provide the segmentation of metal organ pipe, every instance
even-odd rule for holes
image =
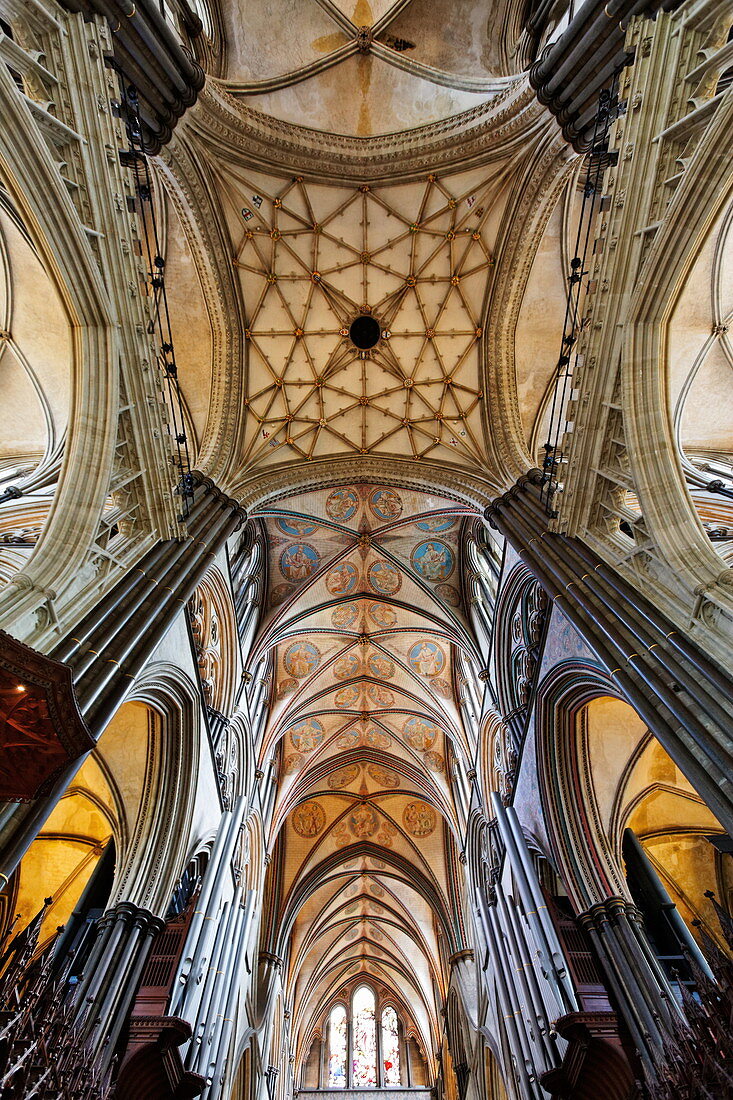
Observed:
[[[222,891],[222,884],[226,874],[231,872],[231,860],[238,837],[245,805],[245,797],[239,796],[235,801],[231,812],[224,811],[216,839],[213,852],[202,883],[202,888],[186,939],[186,952],[180,965],[177,980],[179,984],[177,993],[172,999],[171,1012],[177,1011],[184,999],[186,987],[192,972],[200,966],[209,938],[203,926],[205,921],[211,922],[214,918],[211,912],[218,904]]]
[[[208,1037],[203,1034],[196,1058],[196,1071],[207,1077],[212,1064],[212,1047],[217,1050],[228,1003],[233,973],[233,963],[239,951],[239,938],[242,932],[243,912],[241,905],[242,893],[241,887],[237,892],[231,909],[223,955],[212,990],[211,1002],[211,1011],[207,1015],[211,1023],[208,1030]]]
[[[543,991],[537,978],[537,960],[533,959],[512,899],[507,898],[500,889],[498,893],[498,904],[517,965],[516,972],[520,975],[525,992],[528,1009],[532,1011],[550,1067],[557,1062],[557,1050],[550,1037],[550,1017],[547,1011],[547,996]],[[545,982],[546,988],[552,989],[551,982]],[[557,1001],[552,1006],[553,1011],[559,1006]],[[560,1011],[564,1013],[564,1006],[559,1004]]]
[[[225,1011],[216,1049],[212,1051],[213,1056],[212,1060],[213,1068],[212,1072],[206,1075],[208,1083],[213,1083],[223,1078],[226,1065],[234,1022],[234,1017],[240,986],[240,978],[246,947],[251,918],[245,918],[243,934],[239,936],[234,962],[231,972],[225,1005]]]
[[[556,936],[549,936],[540,918],[530,884],[525,862],[530,857],[524,843],[525,861],[509,822],[506,811],[497,792],[493,792],[491,797],[493,806],[511,865],[515,873],[515,877],[527,918],[534,934],[542,966],[549,981],[554,974],[560,982],[560,987],[572,1011],[578,1009],[577,1000],[567,972],[563,951]]]
[[[497,915],[511,968],[511,982],[516,991],[515,997],[519,1002],[521,1011],[527,1027],[528,1037],[537,1033],[536,1044],[541,1048],[547,1060],[548,1069],[555,1064],[555,1052],[549,1041],[549,1026],[543,1016],[538,1014],[537,1007],[543,1005],[542,999],[530,987],[530,982],[526,970],[507,911],[508,902],[502,890],[497,889]],[[532,963],[528,969],[533,969]]]
[[[229,930],[229,926],[233,910],[232,903],[226,900],[217,916],[217,928],[210,956],[202,961],[205,968],[200,975],[193,973],[193,982],[189,982],[186,999],[182,1007],[186,1018],[192,1025],[192,1035],[189,1045],[189,1051],[186,1061],[194,1069],[198,1063],[201,1045],[205,1037],[209,1022],[216,1019],[209,1012],[219,973],[222,953]]]
[[[513,838],[518,849],[522,854],[525,867],[529,867],[530,871],[527,875],[527,883],[535,903],[534,908],[552,959],[560,958],[562,965],[555,971],[562,984],[566,997],[565,1007],[575,1010],[579,1007],[576,994],[565,964],[565,954],[549,912],[533,866],[522,827],[515,808],[511,806],[506,808],[506,819]]]
[[[509,1034],[512,1050],[518,1053],[521,1051],[524,1061],[521,1071],[517,1073],[519,1088],[525,1100],[533,1100],[529,1077],[534,1075],[534,1071],[523,1031],[517,1024],[505,980],[505,970],[500,964],[493,969],[500,1009],[506,1029]],[[502,957],[495,926],[495,906],[488,906],[486,928],[488,935],[490,953],[498,962]]]

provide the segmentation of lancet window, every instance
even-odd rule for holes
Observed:
[[[328,1087],[341,1088],[347,1087],[347,1056],[348,1050],[347,1015],[345,1007],[340,1004],[335,1006],[330,1013],[328,1035],[329,1046],[328,1069]]]
[[[355,988],[348,1008],[340,1002],[331,1009],[326,1030],[326,1083],[329,1088],[363,1088],[399,1086],[403,1083],[402,1052],[402,1026],[395,1008],[389,1004],[380,1010],[373,989],[366,984]]]

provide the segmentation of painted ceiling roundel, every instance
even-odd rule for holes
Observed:
[[[294,982],[313,1021],[348,974],[371,975],[419,1005],[438,957],[438,940],[430,897],[448,895],[450,873],[444,849],[458,822],[447,777],[450,757],[462,735],[456,696],[456,653],[471,650],[461,598],[461,530],[472,509],[448,499],[394,485],[355,482],[281,499],[257,513],[267,532],[270,584],[261,647],[272,653],[275,680],[265,753],[279,760],[276,823],[285,852],[282,893],[284,907],[307,879],[310,885],[293,924]],[[373,943],[381,944],[377,971]]]

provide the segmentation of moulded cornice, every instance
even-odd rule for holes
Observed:
[[[433,123],[400,132],[367,137],[333,134],[277,119],[249,107],[227,92],[221,83],[210,78],[196,105],[187,114],[181,125],[195,134],[221,157],[232,162],[254,166],[273,173],[302,173],[310,177],[340,182],[353,181],[409,180],[430,172],[461,169],[490,162],[525,147],[530,136],[546,123],[546,109],[540,106],[524,74],[507,82],[507,89],[471,109]]]
[[[226,490],[250,512],[257,506],[269,505],[294,493],[308,492],[339,484],[373,482],[439,494],[462,503],[482,508],[504,490],[487,472],[478,475],[458,468],[396,458],[354,455],[345,457],[333,456],[304,464],[300,463],[239,474]]]

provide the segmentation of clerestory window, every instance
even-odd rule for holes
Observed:
[[[329,1014],[327,1032],[327,1084],[329,1088],[364,1088],[400,1086],[402,1082],[400,1022],[395,1008],[388,1004],[378,1016],[375,994],[369,985],[360,985],[351,997],[350,1011],[341,1003],[335,1005]]]

